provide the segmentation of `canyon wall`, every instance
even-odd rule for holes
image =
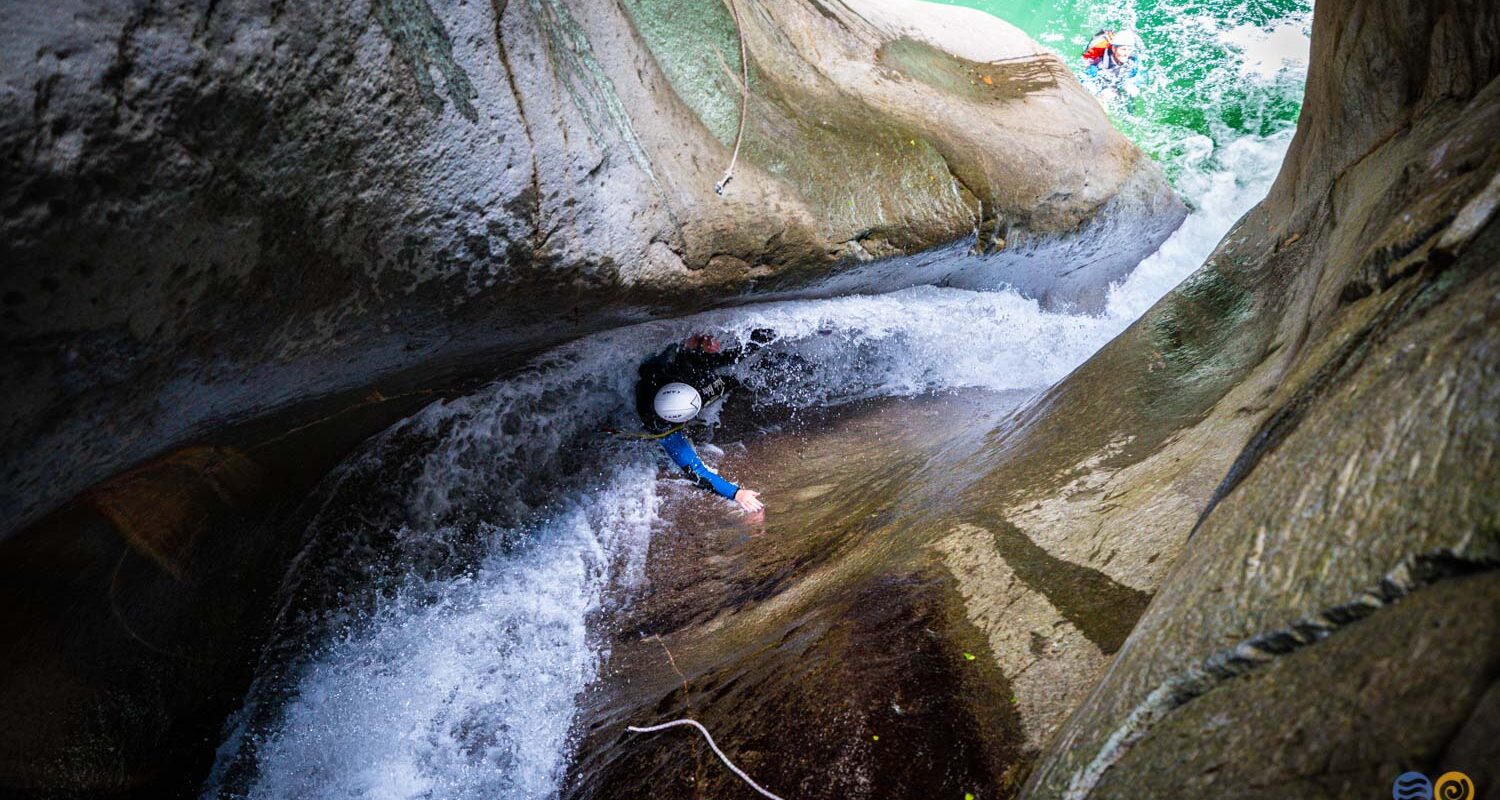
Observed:
[[[295,510],[304,493],[359,441],[439,397],[473,387],[557,344],[615,325],[759,299],[887,290],[914,284],[1013,285],[1053,306],[1099,307],[1106,286],[1162,242],[1186,212],[1156,167],[1120,135],[1062,64],[1010,26],[977,12],[900,0],[738,2],[369,0],[335,3],[67,1],[11,7],[0,40],[0,371],[7,414],[0,429],[0,624],[6,643],[0,718],[23,721],[0,731],[0,791],[127,797],[192,794],[226,715],[236,707],[275,605],[274,590],[305,529]]]
[[[1120,135],[1057,59],[1010,26],[978,12],[901,0],[717,4],[385,0],[317,5],[258,2],[114,4],[77,1],[19,6],[0,36],[3,58],[0,318],[5,405],[0,531],[12,532],[92,484],[164,451],[217,438],[227,427],[260,422],[262,439],[412,392],[445,392],[561,341],[630,321],[784,293],[867,291],[925,282],[1012,283],[1055,304],[1099,305],[1104,288],[1173,230],[1185,211],[1154,165]],[[742,73],[749,77],[743,138],[739,136]],[[954,247],[907,261],[889,259],[951,243]],[[737,164],[721,196],[714,191],[732,160]]]
[[[1202,268],[1084,366],[991,434],[990,445],[968,465],[986,475],[964,494],[975,518],[946,539],[972,621],[988,631],[993,654],[1013,681],[1021,659],[1006,659],[1017,632],[1003,609],[1056,601],[1023,582],[992,579],[1015,535],[1154,598],[1116,655],[1067,645],[1069,625],[1044,630],[1027,673],[1065,677],[1032,689],[1049,739],[1023,797],[1343,797],[1381,794],[1403,770],[1465,770],[1483,787],[1493,785],[1500,620],[1494,613],[1500,593],[1500,417],[1500,227],[1492,223],[1500,203],[1500,47],[1500,10],[1485,2],[1401,3],[1329,0],[1316,6],[1311,72],[1296,138],[1272,193],[1234,227]]]

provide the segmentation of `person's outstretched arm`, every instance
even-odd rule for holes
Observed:
[[[682,431],[676,431],[661,440],[662,445],[675,464],[698,486],[734,501],[747,511],[754,513],[760,511],[762,507],[757,492],[739,487],[716,473],[704,464],[687,437]]]
[[[722,477],[706,466],[698,455],[684,432],[676,431],[661,440],[662,445],[675,464],[698,486],[732,500],[737,492],[739,487]]]

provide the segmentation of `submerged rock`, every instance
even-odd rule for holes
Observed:
[[[719,3],[571,2],[431,4],[425,0],[372,0],[347,6],[226,2],[199,7],[76,3],[18,8],[4,31],[3,158],[3,367],[7,416],[0,530],[12,531],[93,483],[173,447],[225,435],[224,426],[264,419],[257,436],[274,435],[350,409],[377,384],[385,397],[452,388],[561,341],[647,315],[677,313],[769,292],[870,290],[935,280],[1011,281],[1056,303],[1097,303],[1104,286],[1160,243],[1185,212],[1157,169],[1119,135],[1059,62],[1009,26],[981,13],[902,0],[868,0],[845,7],[787,0],[732,11]],[[978,236],[976,244],[820,287],[816,281],[875,259]],[[732,182],[715,195],[739,137],[742,66],[749,72],[749,105]],[[397,404],[375,417],[388,423],[410,409]],[[357,415],[350,424],[367,434],[382,427]]]

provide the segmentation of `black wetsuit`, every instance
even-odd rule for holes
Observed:
[[[738,383],[734,377],[719,372],[748,355],[770,338],[770,333],[757,331],[750,344],[743,348],[732,348],[713,353],[687,349],[675,344],[641,364],[636,389],[636,409],[644,426],[652,433],[661,433],[680,426],[658,417],[654,410],[655,396],[662,387],[670,383],[680,382],[691,386],[700,393],[703,408],[721,398]],[[733,500],[739,487],[708,468],[698,456],[682,430],[676,430],[661,439],[661,444],[676,465],[698,486]]]

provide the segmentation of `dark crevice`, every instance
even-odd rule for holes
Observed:
[[[1464,759],[1454,757],[1454,751],[1460,740],[1472,728],[1486,726],[1486,719],[1493,719],[1500,711],[1500,670],[1488,670],[1483,674],[1476,676],[1478,684],[1488,688],[1481,692],[1467,715],[1446,734],[1440,747],[1434,749],[1439,755],[1429,766],[1453,764]]]
[[[151,18],[155,11],[154,4],[147,3],[125,21],[116,39],[116,50],[114,58],[103,74],[100,82],[103,88],[113,96],[114,103],[112,124],[118,124],[120,111],[129,105],[126,96],[126,79],[134,67],[131,50],[136,32],[150,23]]]
[[[539,252],[544,243],[542,219],[542,196],[538,166],[536,144],[532,134],[523,101],[523,96],[517,83],[515,73],[504,38],[504,16],[509,6],[509,0],[491,0],[495,18],[495,43],[510,93],[513,98],[522,132],[526,140],[531,162],[531,191],[533,202],[529,211],[532,229],[532,252]]]

